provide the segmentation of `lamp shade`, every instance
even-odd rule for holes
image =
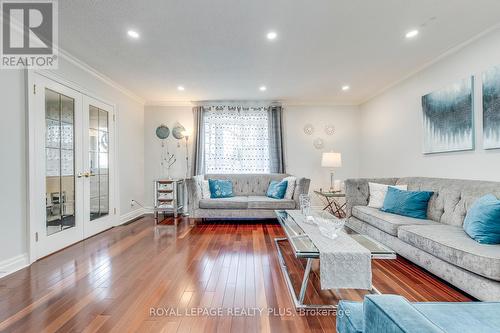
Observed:
[[[340,167],[342,166],[342,162],[341,153],[329,152],[327,152],[322,154],[322,158],[321,165],[323,167]]]

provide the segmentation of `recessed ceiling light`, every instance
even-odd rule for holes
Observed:
[[[268,32],[266,36],[268,40],[273,40],[277,38],[277,33],[273,31],[269,31],[271,32]]]
[[[266,91],[267,89],[267,87],[265,86],[260,86],[259,89],[261,91]]]
[[[345,85],[340,88],[344,91],[346,91],[350,90],[350,86],[349,85]]]
[[[185,87],[181,85],[180,85],[176,88],[180,91],[184,91],[185,89]]]
[[[411,30],[406,33],[405,37],[408,39],[416,37],[419,33],[419,31],[415,29],[413,30]]]
[[[140,36],[138,32],[134,30],[128,30],[127,35],[128,33],[128,36],[134,39],[138,39]]]

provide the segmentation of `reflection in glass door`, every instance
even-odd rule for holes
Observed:
[[[74,99],[49,89],[45,89],[45,145],[46,167],[45,175],[46,189],[45,193],[46,209],[46,234],[51,235],[66,229],[75,227],[75,161],[74,157],[75,153],[74,142],[75,131],[74,127],[75,121],[75,103]]]
[[[90,105],[89,108],[89,155],[90,177],[90,221],[100,218],[109,214],[109,124],[109,112]]]
[[[114,188],[114,174],[113,169],[114,143],[113,139],[114,127],[113,107],[96,99],[86,96],[83,102],[84,132],[85,134],[83,147],[85,152],[84,168],[88,171],[88,178],[84,185],[84,236],[88,237],[114,226],[114,198],[112,189]]]

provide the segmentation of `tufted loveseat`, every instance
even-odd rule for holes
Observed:
[[[200,198],[194,178],[188,179],[186,183],[188,195],[190,216],[196,218],[234,218],[251,219],[255,218],[264,219],[276,217],[274,210],[285,209],[299,209],[299,194],[308,194],[310,180],[305,178],[297,178],[294,194],[291,200],[281,199],[283,200],[268,198],[266,194],[270,181],[277,180],[281,180],[290,175],[286,174],[209,174],[204,176],[207,179],[227,179],[232,181],[234,197],[228,198],[213,199],[207,198]]]
[[[492,194],[500,198],[500,182],[411,177],[405,178],[361,179],[351,179],[346,181],[347,225],[358,232],[369,235],[385,244],[402,256],[410,260],[480,300],[489,301],[500,301],[500,245],[485,245],[476,242],[465,233],[462,226],[468,210],[476,199],[486,194]],[[369,189],[368,182],[396,185],[408,184],[408,190],[426,190],[435,192],[428,205],[428,220],[421,220],[387,213],[367,206],[369,199]]]

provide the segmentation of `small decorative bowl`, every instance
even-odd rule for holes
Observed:
[[[337,218],[326,212],[322,212],[313,217],[322,235],[326,237],[331,239],[335,239],[338,235],[338,231],[344,227],[345,220]]]

